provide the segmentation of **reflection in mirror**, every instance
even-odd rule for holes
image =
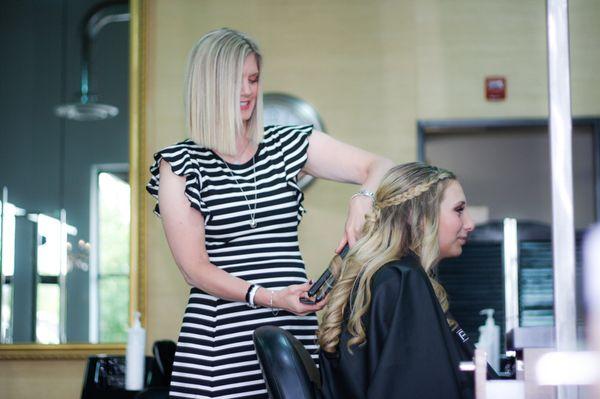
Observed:
[[[5,108],[0,155],[0,185],[3,189],[1,212],[0,247],[0,303],[0,351],[12,344],[118,343],[126,340],[130,301],[130,216],[128,83],[129,76],[129,6],[127,2],[104,2],[96,0],[65,0],[41,5],[29,0],[7,7],[0,18],[0,25],[7,26],[14,39],[3,41],[0,49],[11,62],[2,64],[2,75],[7,88],[0,93]],[[89,117],[106,105],[110,108],[107,119]],[[62,112],[69,103],[71,112]]]
[[[474,340],[479,337],[478,327],[484,318],[478,314],[481,309],[492,308],[496,310],[496,320],[502,330],[502,336],[513,327],[544,327],[551,329],[555,322],[554,310],[551,191],[548,127],[546,119],[504,119],[492,120],[423,121],[419,125],[423,156],[428,162],[455,171],[459,177],[469,199],[469,208],[478,224],[460,258],[444,260],[439,270],[439,277],[452,299],[453,315],[462,321],[461,325]],[[580,339],[584,337],[585,317],[581,295],[582,277],[581,243],[584,230],[596,221],[596,210],[600,204],[596,196],[599,159],[594,146],[600,138],[600,120],[596,118],[575,118],[573,122],[573,152],[578,155],[573,159],[573,185],[575,196],[576,293],[578,334]],[[514,218],[516,233],[514,239],[514,259],[516,268],[513,281],[507,281],[506,229],[502,222],[506,218]],[[504,318],[513,312],[516,316],[514,321]],[[513,284],[513,292],[507,288]]]
[[[124,328],[128,322],[129,294],[129,251],[130,193],[127,163],[120,165],[103,165],[95,168],[94,176],[97,177],[92,202],[92,214],[96,217],[92,222],[92,242],[99,242],[90,253],[90,273],[91,279],[95,280],[90,287],[90,342],[126,342],[126,332]]]

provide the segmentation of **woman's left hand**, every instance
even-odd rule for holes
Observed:
[[[359,195],[354,197],[350,200],[347,219],[345,225],[344,233],[335,252],[339,254],[347,243],[349,247],[353,247],[358,239],[360,238],[365,221],[365,216],[372,210],[372,201],[370,197]]]
[[[327,295],[321,302],[310,304],[303,303],[300,299],[301,298],[313,299],[307,297],[307,292],[310,288],[312,284],[312,281],[302,284],[292,285],[280,290],[272,292],[273,298],[272,305],[277,308],[286,310],[297,315],[305,315],[319,311],[327,304],[328,300]],[[265,301],[265,306],[269,306],[272,304],[266,305]]]

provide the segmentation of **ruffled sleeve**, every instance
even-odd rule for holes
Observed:
[[[172,171],[177,175],[186,177],[186,183],[185,194],[190,202],[190,206],[203,214],[206,225],[210,217],[209,209],[201,198],[201,194],[202,180],[199,165],[194,155],[198,147],[192,140],[187,140],[165,148],[154,154],[154,161],[150,168],[150,172],[152,176],[145,188],[157,201],[160,182],[160,161],[164,159],[170,166]],[[158,202],[154,209],[155,215],[160,216],[160,210]]]
[[[313,125],[304,125],[302,126],[290,126],[281,132],[281,146],[285,162],[286,176],[287,180],[296,181],[299,173],[304,166],[308,158],[308,153],[307,153],[309,144],[308,139],[312,133]]]
[[[303,215],[306,211],[302,204],[303,203],[304,195],[297,183],[298,175],[306,163],[308,158],[309,137],[312,133],[313,129],[313,125],[304,125],[300,126],[278,126],[267,128],[270,133],[277,137],[283,157],[285,170],[285,174],[288,185],[296,191],[298,207],[298,220],[300,221]]]

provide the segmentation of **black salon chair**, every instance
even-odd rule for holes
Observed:
[[[168,399],[169,395],[169,387],[150,387],[152,388],[147,388],[140,392],[135,395],[134,399]]]
[[[176,343],[170,340],[160,340],[154,342],[152,349],[153,359],[152,369],[150,381],[148,383],[148,387],[168,387],[170,383],[176,349]]]
[[[274,399],[318,399],[322,397],[320,391],[320,377],[319,372],[314,362],[305,348],[291,333],[275,326],[262,326],[254,331],[253,340],[270,397]]]
[[[89,356],[84,378],[84,382],[81,399],[167,399],[176,347],[174,341],[163,340],[154,342],[152,349],[153,357],[146,356],[145,371],[146,369],[145,389],[139,392],[125,390],[125,356],[97,355],[99,356]]]
[[[133,399],[137,393],[134,391],[129,391],[125,390],[125,356],[113,355],[98,355],[89,357],[85,373],[81,399]],[[145,370],[150,370],[152,366],[153,358],[146,355],[145,364]],[[147,371],[146,377],[147,379],[149,374]]]
[[[176,350],[176,343],[170,340],[155,341],[152,348],[153,360],[150,376],[146,389],[137,394],[135,399],[167,399],[169,395],[169,387],[172,373],[174,358]]]

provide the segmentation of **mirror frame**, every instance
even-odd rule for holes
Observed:
[[[146,270],[145,253],[146,221],[144,209],[144,189],[146,177],[144,168],[146,143],[145,130],[144,90],[145,74],[143,59],[145,52],[145,39],[146,35],[145,22],[145,0],[130,0],[130,20],[129,35],[130,41],[129,64],[129,147],[129,163],[130,167],[129,180],[131,191],[130,204],[131,208],[130,219],[130,289],[129,318],[131,323],[135,309],[142,313],[142,325],[146,325]],[[109,354],[124,355],[126,343],[102,344],[83,343],[73,344],[0,344],[0,360],[25,359],[84,359],[91,355],[102,353]]]

